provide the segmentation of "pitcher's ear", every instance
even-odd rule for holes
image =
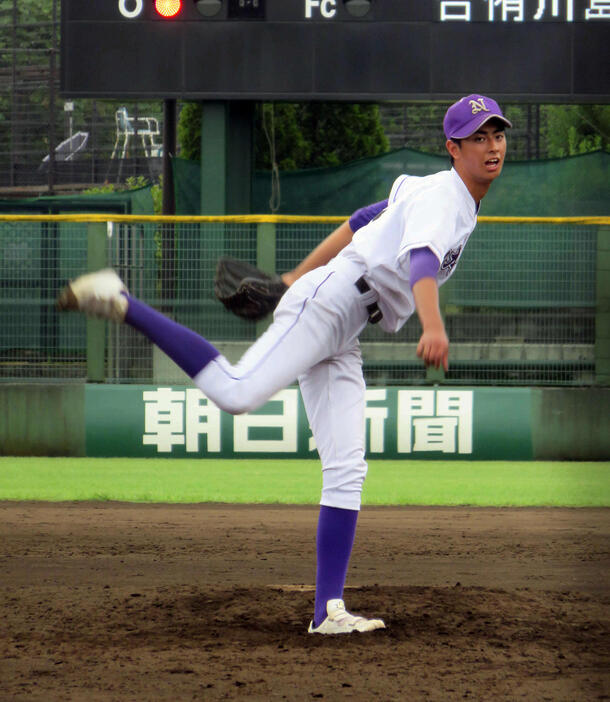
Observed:
[[[460,144],[459,140],[453,139],[448,139],[446,142],[446,148],[449,154],[452,167],[454,165],[455,159],[460,150]]]

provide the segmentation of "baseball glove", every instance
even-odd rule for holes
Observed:
[[[221,257],[218,262],[216,271],[214,288],[216,297],[230,311],[239,317],[255,321],[262,319],[273,311],[287,288],[279,275],[269,275],[249,263],[229,257]]]

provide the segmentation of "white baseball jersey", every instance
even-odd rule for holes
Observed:
[[[387,209],[367,225],[356,231],[351,244],[338,254],[364,266],[366,280],[379,297],[378,303],[383,315],[380,325],[385,331],[397,332],[416,310],[409,280],[408,254],[414,248],[429,247],[441,263],[436,281],[441,286],[452,274],[470,235],[476,226],[477,205],[455,169],[424,177],[400,176],[392,186]]]

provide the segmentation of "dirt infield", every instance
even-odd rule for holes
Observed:
[[[550,700],[567,702],[610,699],[610,509],[365,508],[361,514],[345,597],[349,610],[385,618],[388,629],[368,634],[328,638],[305,633],[312,609],[317,508],[260,506],[0,503],[0,700],[180,701],[185,700]]]

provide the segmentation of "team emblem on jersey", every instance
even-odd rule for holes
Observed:
[[[444,278],[448,277],[452,272],[457,263],[461,253],[463,246],[461,245],[457,247],[449,250],[449,251],[445,256],[442,263],[440,268],[441,276]]]
[[[469,103],[472,109],[472,113],[473,115],[483,111],[489,112],[490,111],[485,104],[484,99],[482,97],[477,100],[470,100]]]

